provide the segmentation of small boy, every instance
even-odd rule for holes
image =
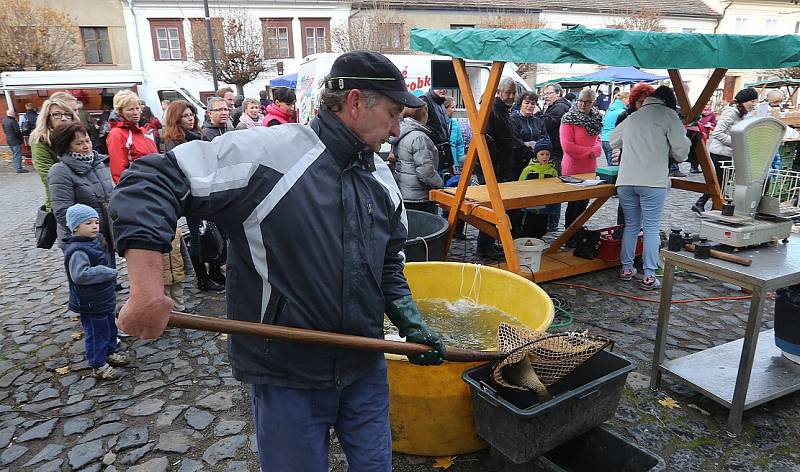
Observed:
[[[533,146],[533,152],[534,156],[528,165],[523,170],[519,178],[520,181],[526,180],[550,178],[558,176],[558,172],[555,166],[550,161],[550,157],[552,150],[552,146],[548,137],[544,136],[537,141]],[[536,207],[523,209],[523,211],[520,228],[518,232],[519,237],[528,237],[541,238],[547,231],[547,227],[549,215],[553,213],[557,213],[560,209],[559,203],[542,207]]]
[[[178,311],[185,311],[185,303],[183,289],[181,283],[185,280],[186,276],[185,258],[183,254],[182,233],[181,229],[176,227],[176,233],[172,243],[172,248],[170,252],[163,254],[163,271],[162,275],[166,296],[172,298],[175,303],[174,309]]]
[[[64,250],[66,271],[69,283],[69,309],[79,314],[85,334],[85,351],[87,359],[95,377],[104,380],[117,379],[118,375],[113,367],[127,365],[128,361],[124,355],[117,353],[117,328],[115,322],[115,288],[117,269],[109,267],[108,255],[98,235],[100,226],[98,213],[91,207],[80,203],[67,208],[66,217],[67,228],[72,231],[72,236],[67,238]]]

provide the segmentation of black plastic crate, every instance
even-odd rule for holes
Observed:
[[[514,463],[525,463],[594,428],[613,416],[620,399],[627,374],[636,368],[633,363],[604,349],[548,389],[553,399],[541,403],[535,393],[520,391],[499,387],[491,379],[491,364],[487,364],[465,371],[461,376],[470,386],[476,432],[497,450]]]
[[[632,443],[615,433],[601,426],[575,438],[548,452],[534,461],[532,470],[538,472],[589,472],[604,471],[627,472],[663,472],[666,468],[664,460],[651,452]]]

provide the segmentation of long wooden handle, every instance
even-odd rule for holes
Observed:
[[[731,262],[746,266],[750,266],[752,263],[752,259],[740,256],[717,250],[711,249],[710,252],[710,256],[714,258]],[[694,244],[685,244],[685,249],[691,252],[695,252],[695,248]]]
[[[222,333],[258,336],[294,342],[322,345],[332,347],[380,352],[410,356],[420,354],[431,350],[430,346],[416,343],[395,341],[320,331],[225,319],[193,314],[189,314],[173,311],[170,315],[168,326],[178,328],[184,328]],[[464,362],[491,361],[502,359],[506,354],[494,351],[480,351],[451,347],[446,347],[446,357],[447,361]]]

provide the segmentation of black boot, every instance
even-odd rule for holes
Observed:
[[[205,263],[200,262],[199,257],[191,257],[192,264],[194,269],[198,289],[205,291],[220,291],[224,290],[224,286],[217,283],[213,280],[209,278]]]
[[[209,275],[209,279],[220,285],[224,287],[226,282],[226,278],[221,269],[220,264],[218,259],[213,259],[209,264],[209,269],[208,273]]]
[[[696,202],[691,208],[691,210],[699,214],[705,211],[705,205],[710,198],[710,194],[703,194]]]

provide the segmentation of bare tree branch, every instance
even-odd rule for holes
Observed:
[[[350,18],[347,25],[336,26],[331,29],[331,39],[334,46],[344,52],[355,50],[369,50],[382,53],[399,53],[408,51],[408,37],[405,18],[396,11],[389,9],[386,2],[374,0],[366,4],[363,10]]]
[[[661,10],[654,8],[642,7],[624,10],[621,10],[616,14],[620,17],[613,19],[611,23],[607,25],[607,28],[642,31],[664,31],[665,29],[661,21],[663,18],[663,14]]]
[[[260,74],[275,70],[277,61],[269,58],[276,56],[267,54],[265,40],[260,21],[250,16],[246,9],[233,7],[212,12],[212,34],[215,51],[217,76],[221,83],[234,84],[237,88],[237,93],[243,96],[243,87],[258,78]],[[199,21],[192,25],[192,32],[193,53],[187,63],[188,70],[211,78],[211,66],[207,30],[204,21]]]
[[[537,11],[531,9],[521,12],[509,13],[496,10],[489,12],[489,16],[486,22],[481,26],[489,28],[510,29],[534,29],[547,28],[547,22],[539,18]],[[537,64],[517,64],[518,68],[517,73],[525,79],[535,76],[537,69]]]
[[[83,63],[83,59],[79,28],[76,22],[67,14],[47,6],[23,0],[0,0],[0,71],[74,69]]]

